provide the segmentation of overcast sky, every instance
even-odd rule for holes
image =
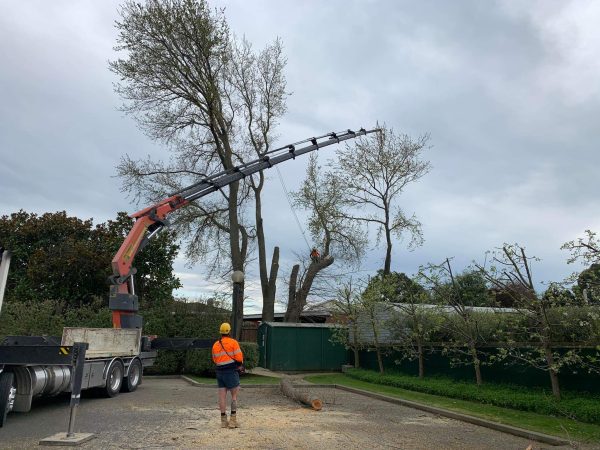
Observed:
[[[543,260],[534,266],[537,282],[561,279],[578,267],[567,266],[561,244],[582,235],[585,229],[600,230],[599,148],[600,103],[600,3],[579,1],[455,1],[235,1],[211,2],[224,7],[233,32],[260,47],[281,36],[287,57],[288,111],[279,128],[281,145],[333,130],[373,126],[377,120],[412,136],[430,132],[432,148],[425,154],[434,168],[421,181],[407,188],[400,202],[406,212],[416,214],[423,224],[425,245],[409,253],[401,243],[394,245],[392,270],[413,274],[421,264],[454,257],[458,270],[504,242],[518,242]],[[114,21],[118,18],[118,2],[100,1],[0,1],[0,215],[22,210],[39,213],[60,211],[99,222],[115,217],[117,212],[138,210],[120,191],[120,181],[114,177],[121,156],[164,158],[166,150],[143,135],[132,119],[117,111],[121,101],[113,91],[114,75],[109,72],[106,62],[116,58]],[[270,255],[273,244],[282,246],[281,277],[288,277],[295,253],[307,251],[275,172],[271,172],[263,203]],[[213,289],[199,267],[189,269],[180,258],[175,267],[183,282],[182,295],[197,296]],[[289,190],[298,189],[307,162],[298,160],[279,166]],[[371,274],[383,265],[385,250],[371,248],[357,276]],[[249,274],[247,313],[261,309],[255,270]]]

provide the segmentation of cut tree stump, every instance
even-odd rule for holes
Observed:
[[[290,379],[283,378],[280,384],[280,387],[283,394],[287,397],[311,407],[315,410],[321,410],[323,402],[318,398],[309,393],[304,391],[293,385]]]

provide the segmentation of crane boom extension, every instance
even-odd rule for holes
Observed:
[[[142,328],[142,318],[135,313],[139,310],[132,276],[137,272],[132,266],[135,256],[164,226],[168,225],[167,217],[170,213],[187,205],[193,201],[205,196],[246,177],[296,157],[330,145],[379,131],[378,129],[366,130],[362,128],[358,131],[347,130],[339,133],[333,133],[311,138],[269,151],[260,158],[207,177],[196,183],[172,194],[168,198],[131,215],[136,221],[112,261],[112,271],[109,304],[112,314],[114,328]],[[308,146],[297,147],[310,142]]]

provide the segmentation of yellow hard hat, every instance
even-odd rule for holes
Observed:
[[[220,334],[229,334],[231,330],[231,328],[230,324],[225,322],[220,325]]]

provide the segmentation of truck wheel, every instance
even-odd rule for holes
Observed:
[[[126,392],[134,392],[141,383],[142,377],[142,365],[139,359],[133,359],[130,364],[128,376],[125,378],[123,387]]]
[[[6,420],[8,412],[12,410],[16,394],[16,389],[14,385],[14,374],[11,372],[2,372],[0,375],[0,427],[2,427]]]
[[[119,393],[123,383],[124,369],[123,363],[119,360],[114,360],[109,367],[107,372],[106,383],[104,390],[105,394],[109,397],[115,397]]]

